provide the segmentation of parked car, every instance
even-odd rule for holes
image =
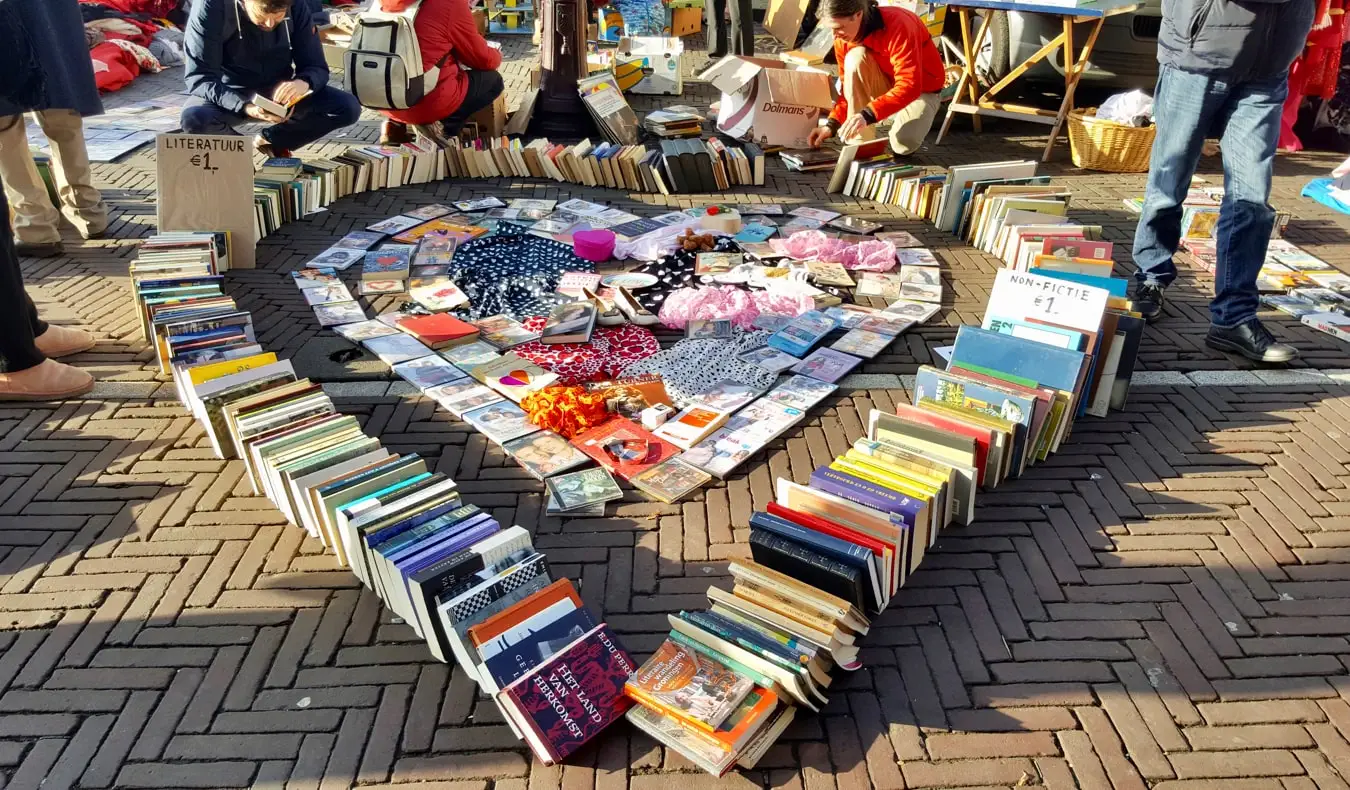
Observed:
[[[1106,20],[1096,42],[1088,69],[1083,78],[1084,83],[1122,89],[1138,88],[1151,92],[1156,81],[1158,68],[1156,49],[1162,14],[1162,0],[1146,0],[1135,13],[1117,15]],[[1057,35],[1062,29],[1060,18],[1050,15],[1012,11],[977,11],[975,15],[991,13],[990,29],[978,58],[980,70],[989,85],[995,82]],[[1064,50],[1060,47],[1024,75],[1025,81],[1061,83],[1065,69]],[[953,13],[947,17],[946,36],[959,47],[960,35],[958,17]],[[1089,34],[1091,22],[1075,25],[1073,41],[1079,53]],[[972,34],[979,29],[976,21]]]

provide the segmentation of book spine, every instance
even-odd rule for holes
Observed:
[[[790,540],[807,545],[818,551],[846,562],[856,563],[869,561],[872,553],[864,547],[810,530],[786,520],[766,513],[754,513],[751,518],[750,523],[752,528],[756,527],[772,532]]]
[[[796,671],[804,661],[801,655],[789,655],[784,646],[727,619],[710,612],[688,612],[682,614],[683,618],[725,640],[741,647],[777,665]]]
[[[806,546],[768,532],[762,529],[752,528],[751,535],[752,550],[755,545],[759,545],[771,551],[780,553],[799,563],[832,575],[848,577],[853,578],[857,573],[857,567],[840,562],[822,554]],[[764,563],[757,559],[760,564],[773,568],[772,564]],[[799,576],[793,576],[801,581],[806,581]],[[791,576],[787,571],[779,571]]]
[[[810,485],[862,505],[891,515],[893,524],[898,516],[907,527],[914,528],[916,517],[922,505],[912,498],[867,482],[851,475],[833,470],[826,466],[817,469],[811,474]]]
[[[861,593],[858,569],[840,564],[807,549],[800,545],[759,530],[752,530],[750,541],[753,559],[762,565],[790,576],[821,591],[841,598],[863,609],[866,603]]]

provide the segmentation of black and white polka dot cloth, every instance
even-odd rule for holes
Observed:
[[[694,275],[697,259],[697,252],[678,250],[655,261],[643,264],[633,271],[652,275],[658,278],[658,283],[634,293],[635,298],[651,312],[658,313],[666,299],[675,291],[682,288],[694,288],[704,284]],[[731,237],[718,237],[714,248],[715,252],[740,253],[744,251]],[[842,291],[832,286],[815,284],[821,290],[842,298]]]
[[[473,320],[492,315],[505,314],[519,320],[532,316],[548,314],[554,306],[569,299],[554,293],[561,275],[569,271],[593,272],[594,265],[576,255],[569,245],[525,233],[523,228],[504,223],[491,235],[466,242],[454,254],[449,275],[470,299],[469,318]]]

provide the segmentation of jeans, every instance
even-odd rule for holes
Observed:
[[[325,86],[297,104],[291,116],[284,122],[267,127],[260,132],[261,136],[275,148],[291,151],[319,139],[332,131],[354,124],[360,115],[360,106],[355,97],[331,86]],[[248,116],[231,112],[196,96],[189,96],[181,115],[181,125],[184,132],[192,134],[237,134],[235,126],[252,121]]]
[[[38,316],[36,308],[24,287],[13,235],[8,222],[0,222],[0,372],[16,372],[32,368],[43,362],[46,358],[36,347],[35,338],[43,334],[48,327]],[[8,206],[4,190],[0,188],[0,217],[8,217]]]
[[[454,137],[473,114],[491,105],[504,90],[504,80],[498,71],[467,70],[465,73],[468,79],[467,89],[463,100],[458,108],[440,122],[447,136]]]
[[[710,53],[724,54],[728,53],[749,56],[754,56],[754,20],[752,14],[752,4],[750,0],[711,0],[707,3],[708,49]],[[725,19],[729,9],[730,15],[730,26]]]
[[[1274,210],[1268,205],[1283,102],[1287,94],[1287,75],[1230,83],[1163,65],[1155,91],[1154,114],[1157,124],[1143,209],[1134,239],[1133,254],[1139,282],[1167,286],[1177,277],[1173,258],[1180,242],[1184,203],[1206,136],[1220,135],[1224,170],[1224,195],[1215,234],[1217,260],[1215,295],[1210,306],[1212,325],[1227,329],[1254,319],[1259,303],[1256,280],[1265,258],[1274,219]]]

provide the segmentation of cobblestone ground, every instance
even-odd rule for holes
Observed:
[[[979,500],[979,521],[945,537],[867,637],[863,670],[838,678],[824,716],[800,718],[756,770],[722,780],[723,786],[819,789],[975,786],[1344,789],[1350,769],[1350,405],[1347,345],[1273,316],[1275,331],[1305,353],[1297,370],[1260,372],[1201,345],[1210,277],[1186,267],[1165,320],[1148,331],[1130,407],[1105,419],[1084,419],[1060,454]],[[537,765],[461,673],[437,662],[366,590],[249,488],[238,462],[217,461],[138,341],[124,273],[137,239],[153,231],[153,154],[96,168],[117,217],[107,241],[69,244],[64,258],[24,262],[25,278],[48,318],[92,327],[100,346],[73,360],[101,379],[92,396],[57,406],[0,409],[0,783],[8,788],[421,786],[462,790],[662,790],[719,784],[625,726],[617,726],[564,768]],[[726,584],[725,561],[745,554],[749,513],[770,501],[774,477],[802,479],[862,433],[868,411],[908,399],[906,378],[963,324],[978,321],[997,264],[897,211],[824,194],[821,179],[790,176],[773,164],[765,189],[721,199],[831,206],[920,234],[943,260],[948,298],[942,318],[871,363],[801,429],[746,465],[744,472],[682,504],[660,505],[630,494],[603,519],[542,518],[539,489],[478,434],[381,376],[340,375],[332,384],[341,406],[394,451],[421,453],[459,481],[466,499],[533,530],[557,573],[579,580],[583,595],[643,658],[661,641],[669,611],[702,606],[708,584]],[[349,229],[426,202],[489,194],[600,199],[648,214],[701,201],[528,183],[449,182],[352,197],[263,241],[257,271],[230,273],[230,291],[255,315],[263,343],[320,373],[325,340],[285,273]],[[1279,160],[1274,203],[1295,214],[1289,237],[1347,269],[1346,220],[1296,196],[1302,183],[1332,167],[1333,157],[1313,154]],[[1142,190],[1143,177],[1079,173],[1061,149],[1046,170],[1075,190],[1075,215],[1126,247],[1133,223],[1120,201]],[[1039,129],[991,123],[982,137],[963,133],[917,157],[931,165],[1039,154]],[[176,89],[177,74],[140,80],[119,101]],[[503,67],[516,93],[527,77],[520,57]],[[708,86],[691,85],[684,100],[707,102]],[[375,128],[367,121],[352,134],[369,140]],[[1203,168],[1217,182],[1217,160]]]

